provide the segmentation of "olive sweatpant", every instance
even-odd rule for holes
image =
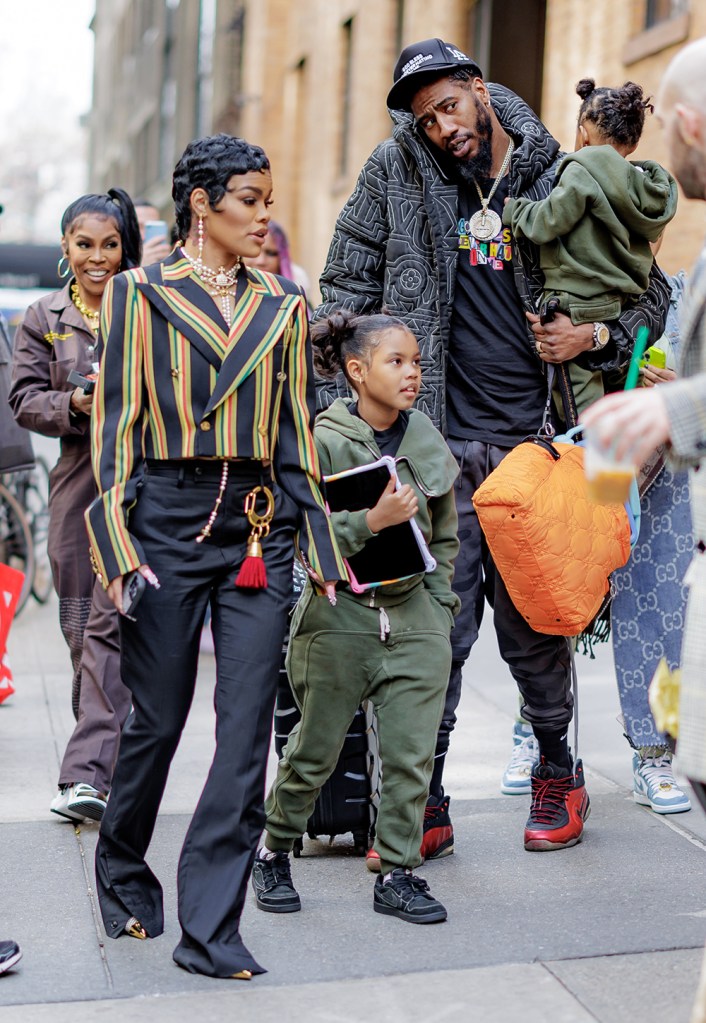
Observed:
[[[274,783],[266,801],[266,846],[272,850],[291,850],[294,840],[303,834],[320,790],[335,768],[353,715],[364,698],[373,702],[377,715],[383,778],[374,847],[379,854],[383,874],[397,867],[415,868],[420,862],[423,816],[451,662],[450,633],[452,616],[421,584],[404,598],[376,594],[376,608],[365,605],[343,590],[335,608],[308,587],[294,614],[287,663],[290,683],[303,716],[288,738]]]

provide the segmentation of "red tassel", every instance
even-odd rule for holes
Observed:
[[[268,587],[266,568],[262,555],[262,548],[259,540],[251,535],[248,545],[245,559],[235,580],[235,587],[251,589],[263,589]]]

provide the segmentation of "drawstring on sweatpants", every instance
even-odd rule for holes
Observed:
[[[380,642],[385,643],[390,633],[390,621],[386,610],[381,606],[379,610],[380,632]]]

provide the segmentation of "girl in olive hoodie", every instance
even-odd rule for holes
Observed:
[[[313,332],[320,351],[318,371],[330,377],[342,368],[358,400],[338,399],[317,418],[314,435],[324,476],[375,462],[383,454],[394,456],[401,489],[390,484],[372,509],[331,514],[335,535],[344,558],[359,552],[369,539],[387,527],[415,518],[438,566],[433,571],[355,594],[347,584],[339,588],[336,607],[318,598],[309,582],[294,613],[288,657],[289,678],[303,717],[290,736],[266,805],[266,838],[252,871],[258,908],[271,912],[299,911],[301,902],[291,880],[288,854],[295,840],[304,832],[320,789],[335,767],[350,723],[361,700],[370,699],[377,711],[383,778],[374,849],[382,869],[374,888],[374,910],[419,924],[446,920],[446,910],[412,871],[421,861],[422,823],[451,662],[450,631],[460,603],[451,588],[454,560],[458,551],[457,522],[453,485],[459,469],[444,440],[424,413],[412,409],[421,381],[418,341],[399,319],[383,314],[359,317],[342,310],[316,324]]]

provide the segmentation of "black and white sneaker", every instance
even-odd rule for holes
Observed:
[[[262,858],[258,855],[253,863],[252,884],[258,908],[266,912],[277,913],[295,912],[301,910],[301,900],[292,882],[289,855],[285,852],[276,852],[272,858]]]
[[[22,952],[19,946],[15,941],[0,941],[0,974],[4,973],[12,969],[22,957]]]
[[[391,872],[389,880],[385,881],[382,876],[377,878],[374,889],[374,911],[383,914],[396,916],[411,923],[424,924],[442,922],[447,919],[447,912],[444,906],[430,894],[428,883],[408,870],[397,868]]]
[[[74,783],[76,784],[61,787],[57,795],[52,801],[50,808],[51,812],[67,819],[79,822],[89,819],[97,822],[101,822],[107,803],[107,797],[92,786],[86,783]]]

